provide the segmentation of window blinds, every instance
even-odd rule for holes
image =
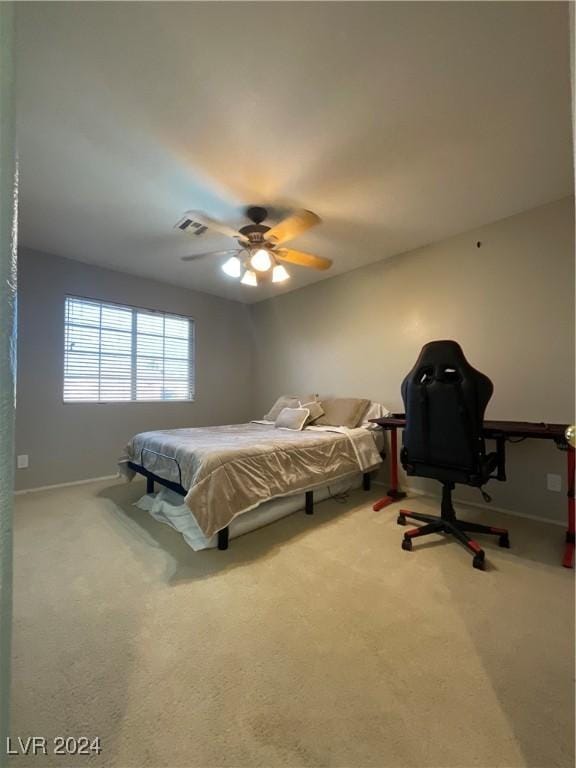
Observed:
[[[65,298],[64,402],[171,401],[185,401],[194,399],[194,321],[184,317],[75,297]]]

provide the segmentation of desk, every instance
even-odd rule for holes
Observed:
[[[573,568],[575,543],[575,501],[574,497],[575,479],[575,450],[566,441],[565,432],[568,425],[504,421],[485,421],[483,427],[483,437],[499,442],[519,438],[552,440],[558,448],[567,452],[568,521],[565,550],[562,564],[568,568]],[[390,488],[384,498],[376,502],[373,508],[377,511],[405,497],[406,494],[398,490],[398,457],[397,430],[404,428],[406,421],[404,414],[395,414],[390,417],[379,418],[370,420],[391,433],[390,468]]]

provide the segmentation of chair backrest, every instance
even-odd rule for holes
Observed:
[[[467,361],[459,345],[454,341],[445,340],[430,342],[424,346],[416,363],[402,383],[402,394],[406,415],[406,426],[404,431],[402,460],[409,474],[431,477],[444,481],[469,482],[481,472],[481,463],[485,453],[485,445],[482,436],[482,426],[486,407],[493,393],[493,385],[489,378],[472,367]]]

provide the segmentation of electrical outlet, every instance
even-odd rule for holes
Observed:
[[[562,488],[562,479],[560,475],[548,473],[547,476],[547,489],[550,491],[561,492]]]
[[[20,469],[25,469],[29,467],[29,457],[26,453],[22,455],[18,455],[17,458],[17,468]]]

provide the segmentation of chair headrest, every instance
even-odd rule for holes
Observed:
[[[489,378],[472,366],[467,360],[459,344],[452,340],[436,340],[424,345],[416,362],[402,384],[402,394],[404,399],[411,381],[415,384],[429,384],[432,380],[454,382],[459,381],[464,387],[473,386],[477,387],[477,395],[484,404],[484,408],[493,393],[493,385]]]
[[[456,369],[473,369],[466,359],[462,350],[459,344],[452,340],[440,340],[427,343],[422,349],[416,362],[414,368],[419,368],[424,366],[428,366],[436,368],[447,367],[453,367]]]

